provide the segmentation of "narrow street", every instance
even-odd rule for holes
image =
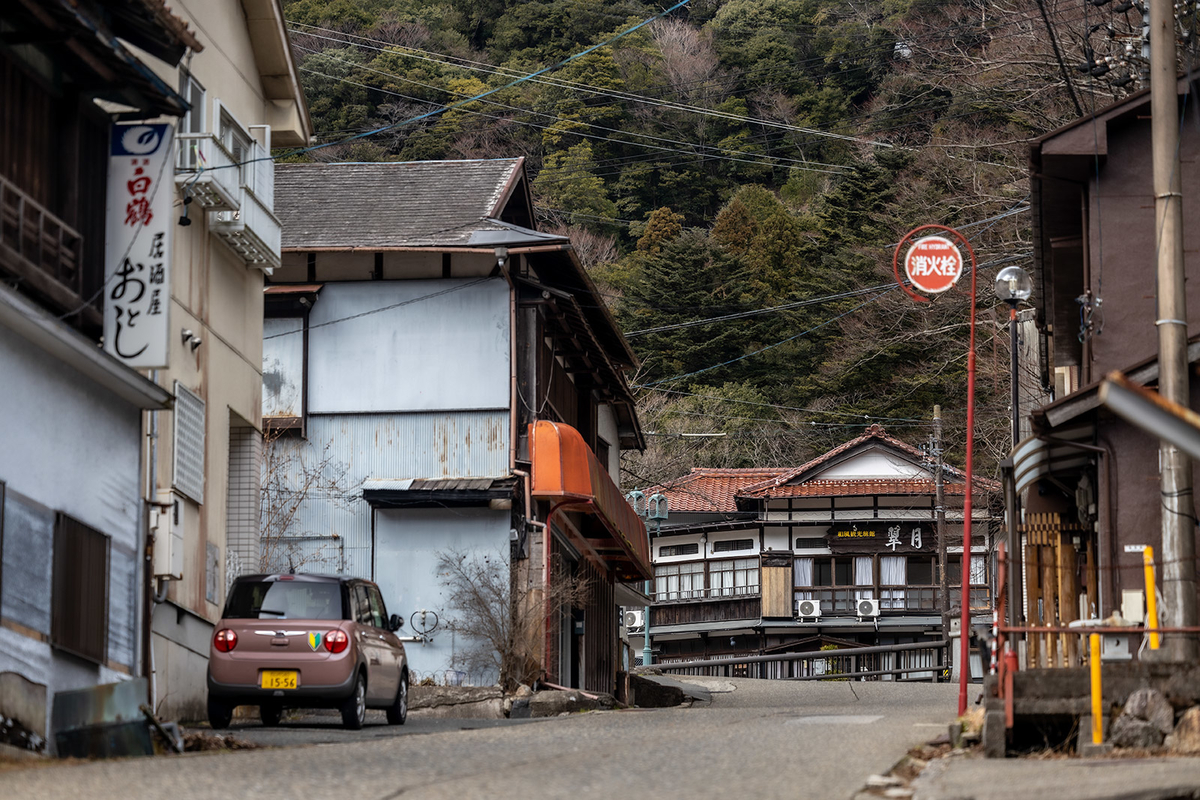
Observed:
[[[450,721],[455,729],[421,735],[386,736],[354,740],[335,727],[315,728],[308,722],[271,731],[270,736],[323,742],[250,751],[56,766],[6,772],[4,776],[5,796],[47,798],[170,797],[175,800],[221,796],[304,798],[340,795],[369,798],[580,798],[625,796],[678,797],[849,798],[870,774],[887,771],[910,747],[938,736],[954,716],[955,685],[691,679],[704,682],[712,697],[689,708],[590,713],[523,724],[483,727],[470,720]],[[234,731],[244,738],[259,739],[248,727]],[[426,726],[414,718],[414,732]]]

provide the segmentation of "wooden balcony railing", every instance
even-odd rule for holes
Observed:
[[[925,586],[858,586],[839,588],[822,587],[798,589],[794,592],[796,601],[808,599],[821,601],[821,616],[856,615],[856,600],[869,598],[878,600],[880,612],[884,614],[893,614],[901,612],[940,614],[940,588]],[[974,610],[990,609],[990,591],[985,587],[979,586],[970,588],[970,607]],[[951,608],[957,610],[960,606],[961,587],[952,586],[950,590]]]
[[[77,313],[100,320],[99,308],[85,305],[82,264],[83,238],[79,233],[4,177],[0,175],[0,270],[19,281],[22,288],[42,297],[58,311]]]

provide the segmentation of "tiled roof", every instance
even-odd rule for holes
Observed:
[[[933,494],[937,490],[933,480],[891,479],[838,479],[834,480],[813,480],[797,485],[784,485],[739,493],[739,497],[777,499],[795,497],[869,495],[877,494],[890,495],[919,494]],[[948,495],[965,495],[965,482],[944,483],[944,493]],[[976,484],[981,485],[984,481],[977,479]]]
[[[796,485],[788,485],[841,455],[870,442],[881,443],[921,460],[927,458],[920,450],[886,433],[881,425],[870,425],[863,434],[835,448],[797,468],[783,471],[771,478],[744,488],[736,496],[755,499],[818,496],[881,494],[912,494],[933,493],[935,489],[933,480],[910,479],[879,479],[871,478],[804,481]],[[945,493],[962,496],[965,492],[965,473],[949,465],[944,465],[947,481],[944,485]],[[994,481],[974,476],[974,482],[979,489],[997,491],[1000,485]]]
[[[671,512],[707,512],[728,513],[737,511],[736,497],[742,488],[762,482],[788,470],[783,468],[714,469],[705,468],[693,468],[690,473],[665,485],[648,489],[646,495],[659,491],[668,497],[668,507]]]
[[[503,205],[523,175],[523,158],[447,161],[319,164],[278,164],[275,173],[275,212],[282,224],[282,248],[317,249],[328,248],[447,247],[511,245],[516,241],[564,243],[568,240],[499,221]]]

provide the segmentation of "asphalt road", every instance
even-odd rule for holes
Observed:
[[[521,798],[591,798],[634,797],[675,798],[849,798],[870,774],[887,771],[910,747],[936,737],[956,714],[955,685],[828,682],[791,682],[735,679],[705,682],[712,699],[686,708],[579,714],[531,723],[491,726],[473,720],[437,721],[474,729],[429,730],[426,735],[395,735],[422,732],[419,719],[398,730],[374,725],[358,736],[339,730],[333,717],[328,727],[305,724],[251,734],[252,724],[235,731],[243,738],[292,734],[323,743],[238,752],[61,765],[5,771],[0,780],[0,796],[19,798],[208,798],[215,797],[296,798],[340,796],[381,800],[396,798]]]

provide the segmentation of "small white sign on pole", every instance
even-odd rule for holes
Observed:
[[[1124,547],[1124,553],[1140,553],[1145,551],[1148,546],[1144,544],[1126,544]]]
[[[173,125],[137,123],[112,125],[106,215],[106,245],[104,299],[104,350],[132,368],[159,368],[168,367],[170,288],[171,238],[173,224],[174,177],[171,162]]]

